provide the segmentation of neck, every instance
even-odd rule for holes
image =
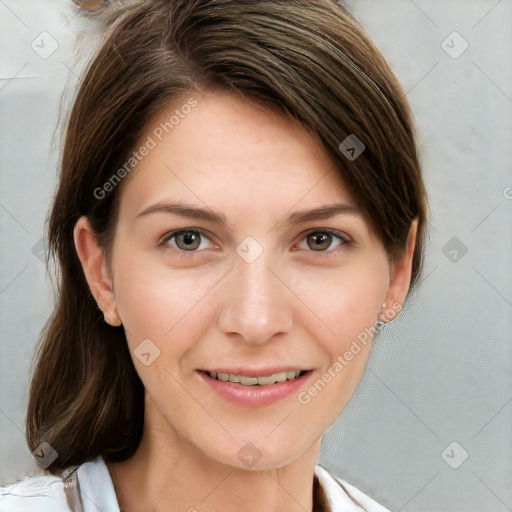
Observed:
[[[201,512],[207,510],[258,512],[310,512],[313,507],[313,479],[320,448],[320,439],[305,453],[297,459],[280,467],[263,470],[248,470],[224,464],[207,456],[195,446],[191,445],[174,431],[163,437],[160,428],[152,428],[146,423],[141,441],[137,450],[131,458],[123,462],[107,463],[115,488],[120,510],[128,512],[138,511],[149,512]]]

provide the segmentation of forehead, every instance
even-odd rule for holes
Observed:
[[[295,123],[277,113],[247,102],[234,94],[216,93],[194,95],[195,107],[186,109],[179,107],[190,103],[188,96],[153,117],[137,148],[146,145],[151,148],[131,172],[121,195],[121,210],[132,215],[152,202],[171,197],[208,205],[220,210],[231,205],[241,208],[290,209],[298,202],[326,203],[343,200],[347,204],[355,205],[328,155],[317,139]]]

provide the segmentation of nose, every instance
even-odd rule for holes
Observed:
[[[248,344],[262,344],[273,338],[276,334],[290,333],[293,323],[293,295],[283,283],[284,279],[274,265],[271,269],[265,251],[256,261],[248,263],[237,256],[232,270],[226,277],[220,296],[222,303],[218,323],[220,330],[231,337],[238,336]]]

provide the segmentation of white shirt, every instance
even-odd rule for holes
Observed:
[[[68,505],[63,481],[60,477],[52,475],[43,475],[28,477],[0,488],[0,512],[70,512],[121,512],[119,507],[111,476],[103,459],[100,455],[95,460],[84,463],[77,468],[76,472],[83,508]],[[360,512],[364,510],[368,512],[390,512],[354,487],[342,480],[332,475],[322,466],[317,465],[315,471],[323,487],[331,505],[332,512]],[[71,486],[70,494],[75,489]],[[75,500],[71,499],[70,504]]]

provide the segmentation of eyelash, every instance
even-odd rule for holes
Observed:
[[[338,255],[340,251],[344,248],[349,247],[353,245],[353,241],[349,237],[343,233],[335,230],[329,229],[314,229],[305,233],[302,238],[301,241],[305,239],[310,235],[315,234],[327,234],[331,236],[340,240],[340,244],[334,249],[326,251],[315,251],[310,249],[306,251],[315,254],[317,254],[322,257],[327,257],[335,255]]]
[[[340,232],[330,229],[316,229],[306,232],[302,237],[301,241],[305,239],[310,235],[315,234],[327,234],[335,238],[338,238],[341,242],[336,249],[327,251],[315,251],[310,249],[306,252],[316,253],[324,257],[336,254],[344,247],[353,245],[353,242],[347,236]],[[192,233],[199,234],[203,237],[210,239],[207,233],[203,230],[199,228],[189,228],[183,229],[175,230],[165,234],[158,243],[158,247],[164,249],[168,248],[168,242],[175,237],[183,233]],[[179,257],[189,257],[202,252],[197,250],[186,251],[173,246],[173,250],[178,253]]]

